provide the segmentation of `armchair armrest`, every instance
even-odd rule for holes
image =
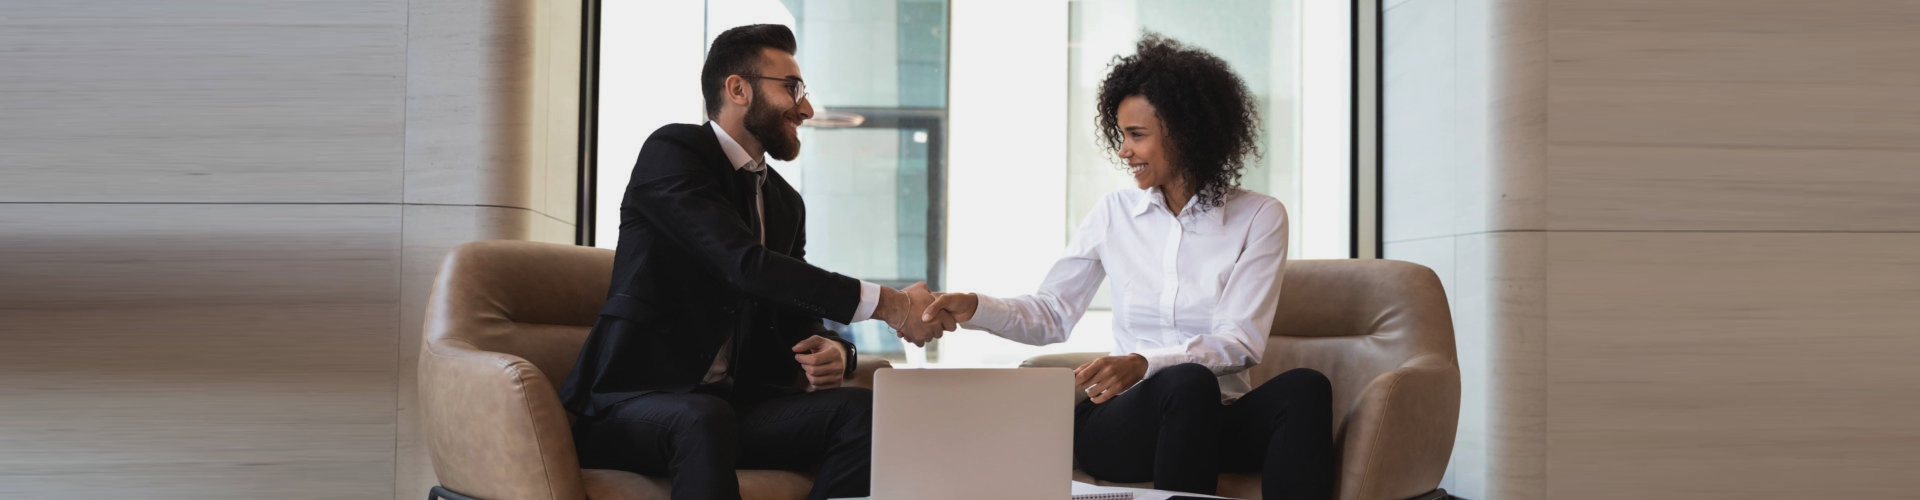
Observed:
[[[551,381],[529,361],[508,354],[478,350],[465,341],[444,339],[425,343],[420,361],[419,396],[422,412],[421,431],[432,456],[437,477],[443,487],[479,498],[540,498],[577,499],[585,496],[567,415],[561,407]]]
[[[883,358],[863,354],[857,356],[856,370],[852,378],[848,379],[844,385],[872,389],[875,372],[882,368],[891,368],[891,362]]]
[[[1041,355],[1030,358],[1022,362],[1020,368],[1066,368],[1070,369],[1078,367],[1108,354],[1101,352],[1080,352],[1078,353],[1064,353]],[[1089,398],[1086,393],[1077,389],[1072,391],[1075,405]]]
[[[1360,488],[1366,491],[1340,493],[1342,498],[1410,498],[1431,491],[1439,485],[1453,445],[1458,419],[1461,390],[1458,367],[1450,356],[1423,354],[1410,359],[1399,367],[1375,378],[1362,391],[1346,419],[1344,452],[1340,482],[1344,488]]]

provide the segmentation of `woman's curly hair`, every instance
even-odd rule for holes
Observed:
[[[1249,156],[1258,158],[1259,116],[1256,103],[1243,80],[1234,74],[1223,59],[1152,32],[1144,33],[1133,55],[1116,57],[1100,86],[1098,101],[1100,144],[1117,158],[1124,136],[1117,122],[1117,108],[1129,96],[1142,96],[1155,107],[1180,172],[1194,189],[1198,208],[1207,209],[1221,205],[1228,193],[1237,188]]]

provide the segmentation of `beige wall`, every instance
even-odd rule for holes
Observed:
[[[1428,264],[1446,279],[1457,323],[1464,386],[1461,430],[1446,488],[1470,498],[1574,498],[1895,497],[1911,491],[1895,478],[1920,464],[1920,424],[1913,424],[1920,368],[1908,358],[1920,349],[1920,158],[1920,12],[1920,3],[1891,0],[1836,2],[1751,1],[1401,0],[1387,3],[1386,256]]]
[[[0,24],[0,166],[0,423],[0,497],[86,497],[197,498],[253,496],[422,498],[432,470],[413,436],[412,371],[427,283],[446,248],[479,237],[573,241],[578,17],[576,3],[355,0],[338,2],[39,2],[7,8]]]
[[[441,258],[457,243],[479,239],[521,239],[573,243],[576,218],[580,5],[578,1],[544,0],[474,2],[470,0],[410,0],[411,22],[406,100],[408,104],[406,156],[409,174],[405,181],[407,231],[403,242],[397,395],[398,417],[394,495],[396,499],[424,498],[434,481],[432,465],[416,424],[420,409],[414,404],[417,358],[426,299]]]

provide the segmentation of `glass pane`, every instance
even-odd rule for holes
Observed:
[[[698,79],[704,56],[703,40],[705,5],[698,1],[636,2],[600,2],[598,82],[596,136],[594,246],[615,249],[619,233],[619,207],[638,154],[645,140],[657,129],[671,123],[703,123],[704,109]]]
[[[884,128],[849,128],[845,129],[809,129],[803,133],[803,153],[788,168],[797,166],[802,172],[795,184],[807,199],[807,260],[824,268],[877,283],[886,282],[904,286],[928,279],[928,184],[927,131]]]

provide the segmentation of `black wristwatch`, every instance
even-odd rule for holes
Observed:
[[[846,348],[846,367],[842,378],[851,379],[857,371],[857,347],[850,341],[843,344]]]

